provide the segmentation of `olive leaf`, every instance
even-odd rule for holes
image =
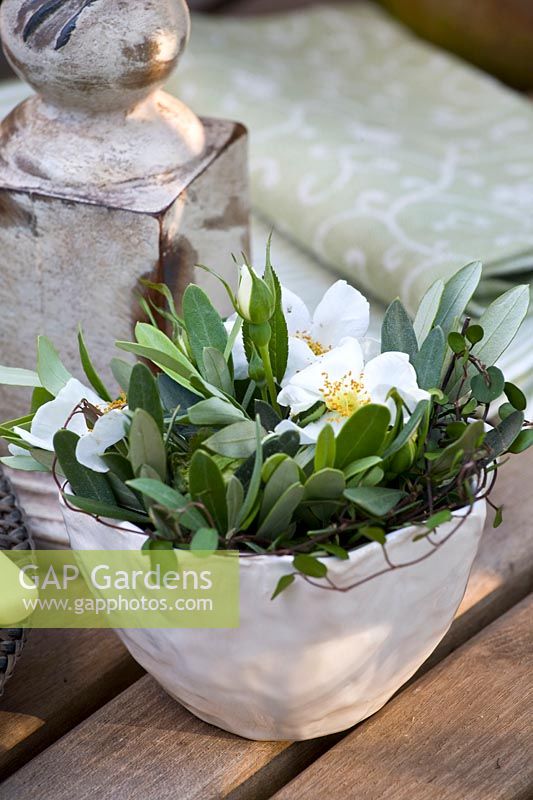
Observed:
[[[166,462],[166,451],[160,428],[152,416],[142,408],[138,408],[134,411],[128,437],[129,447],[129,457],[134,473],[138,474],[143,465],[147,465],[153,468],[164,482],[166,478],[167,469]]]
[[[255,424],[251,421],[242,421],[230,425],[217,432],[204,441],[204,446],[213,452],[231,458],[239,458],[243,459],[247,458],[253,454],[255,449]]]
[[[199,368],[204,367],[204,348],[213,348],[224,354],[228,338],[228,335],[219,313],[215,309],[206,293],[198,286],[190,284],[185,291],[182,302],[182,310],[184,323],[186,328],[190,345],[195,361]]]
[[[456,320],[461,318],[477,287],[481,278],[482,270],[481,262],[474,261],[461,269],[446,283],[435,319],[435,324],[441,327],[446,337],[452,329]]]
[[[444,283],[441,279],[437,279],[426,292],[421,301],[413,324],[413,328],[420,348],[428,336],[434,324],[441,302],[444,289]]]
[[[55,348],[51,341],[45,336],[38,336],[37,371],[40,383],[45,389],[55,396],[60,392],[72,377],[63,365]]]
[[[358,487],[345,489],[344,497],[366,512],[373,516],[379,517],[384,516],[390,512],[406,495],[404,491],[382,487]]]
[[[153,418],[162,433],[164,428],[163,412],[157,384],[155,379],[148,367],[142,363],[138,363],[133,368],[131,373],[128,394],[128,407],[132,412],[139,408],[143,409]]]
[[[415,332],[411,321],[407,312],[398,298],[391,303],[387,309],[383,320],[381,332],[381,353],[394,351],[401,352],[408,354],[412,363],[418,351],[418,344]]]

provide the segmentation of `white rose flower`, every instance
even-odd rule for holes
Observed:
[[[343,280],[339,280],[328,289],[312,315],[301,298],[286,287],[282,287],[282,304],[289,335],[289,354],[287,368],[281,385],[285,385],[298,371],[304,369],[340,343],[346,337],[361,339],[365,336],[369,325],[369,303],[361,293]],[[236,380],[245,380],[248,376],[248,367],[241,333],[238,335],[232,353]],[[236,319],[235,314],[226,321],[226,330],[230,333]]]
[[[125,437],[129,424],[129,420],[123,409],[112,409],[98,418],[92,430],[88,428],[83,414],[75,414],[68,420],[74,410],[84,399],[92,405],[105,411],[108,404],[91,389],[72,377],[60,391],[54,400],[44,404],[37,410],[31,425],[30,432],[16,426],[13,431],[24,441],[35,448],[53,452],[53,440],[56,433],[61,429],[66,427],[81,437],[76,450],[76,457],[79,463],[97,472],[107,472],[108,468],[101,457],[107,449]],[[11,445],[10,450],[13,455],[28,454],[20,448]]]
[[[300,429],[292,420],[285,420],[275,429],[278,433],[291,429],[299,430],[302,444],[314,443],[325,425],[330,424],[337,433],[349,417],[365,404],[372,403],[385,404],[394,414],[395,408],[393,400],[386,397],[394,387],[412,411],[420,400],[430,398],[429,393],[418,387],[416,373],[406,353],[388,352],[377,356],[365,364],[362,346],[355,338],[345,338],[339,345],[318,358],[309,366],[295,374],[288,382],[278,396],[278,403],[290,409],[291,418],[308,410],[318,403],[324,403],[326,407],[324,416]]]

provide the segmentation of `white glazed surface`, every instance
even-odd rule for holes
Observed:
[[[406,528],[389,535],[387,551],[393,564],[404,564],[431,553],[419,563],[381,575],[345,593],[323,590],[299,579],[274,601],[269,600],[280,576],[291,571],[290,557],[260,556],[240,559],[240,628],[227,630],[130,630],[116,631],[132,655],[171,695],[201,719],[246,738],[261,740],[304,740],[347,729],[379,710],[422,664],[445,635],[461,602],[483,529],[486,511],[485,501],[478,501],[459,529],[438,550],[426,541],[413,542],[414,528]],[[72,549],[138,549],[144,540],[142,534],[111,529],[85,515],[62,508]],[[343,587],[388,568],[380,545],[373,543],[351,552],[349,562],[327,557],[330,578]],[[441,542],[458,523],[442,525],[432,538]]]

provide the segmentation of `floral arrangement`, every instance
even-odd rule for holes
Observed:
[[[523,419],[527,401],[519,388],[507,382],[495,362],[513,339],[528,307],[516,301],[516,289],[497,299],[476,324],[464,315],[482,274],[479,262],[467,265],[447,283],[437,279],[425,296],[413,321],[398,299],[390,305],[383,320],[381,343],[367,338],[370,308],[365,296],[342,280],[331,286],[312,316],[301,299],[281,285],[271,263],[269,247],[262,277],[246,262],[241,270],[237,294],[223,281],[236,313],[224,321],[202,289],[191,284],[184,293],[180,315],[166,286],[146,283],[151,299],[140,300],[147,320],[136,325],[136,342],[117,342],[117,347],[141,359],[134,365],[117,358],[110,364],[118,388],[107,388],[93,367],[82,333],[78,336],[80,360],[90,388],[68,373],[49,339],[39,337],[37,372],[0,367],[0,382],[33,387],[31,410],[24,418],[4,423],[0,430],[12,453],[2,461],[15,469],[53,471],[67,505],[110,524],[133,522],[146,533],[145,549],[237,550],[243,554],[292,554],[295,572],[282,577],[274,596],[300,576],[308,580],[327,578],[327,567],[319,555],[347,559],[351,549],[373,540],[385,545],[388,533],[407,524],[416,526],[416,537],[427,537],[457,509],[470,509],[477,497],[489,497],[502,455],[521,452],[533,443],[533,427]]]

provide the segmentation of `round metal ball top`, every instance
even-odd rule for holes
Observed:
[[[0,25],[5,53],[16,72],[39,93],[44,100],[60,106],[100,110],[120,110],[135,105],[161,86],[174,68],[187,43],[190,29],[190,18],[185,0],[21,0],[3,0],[0,10]]]

